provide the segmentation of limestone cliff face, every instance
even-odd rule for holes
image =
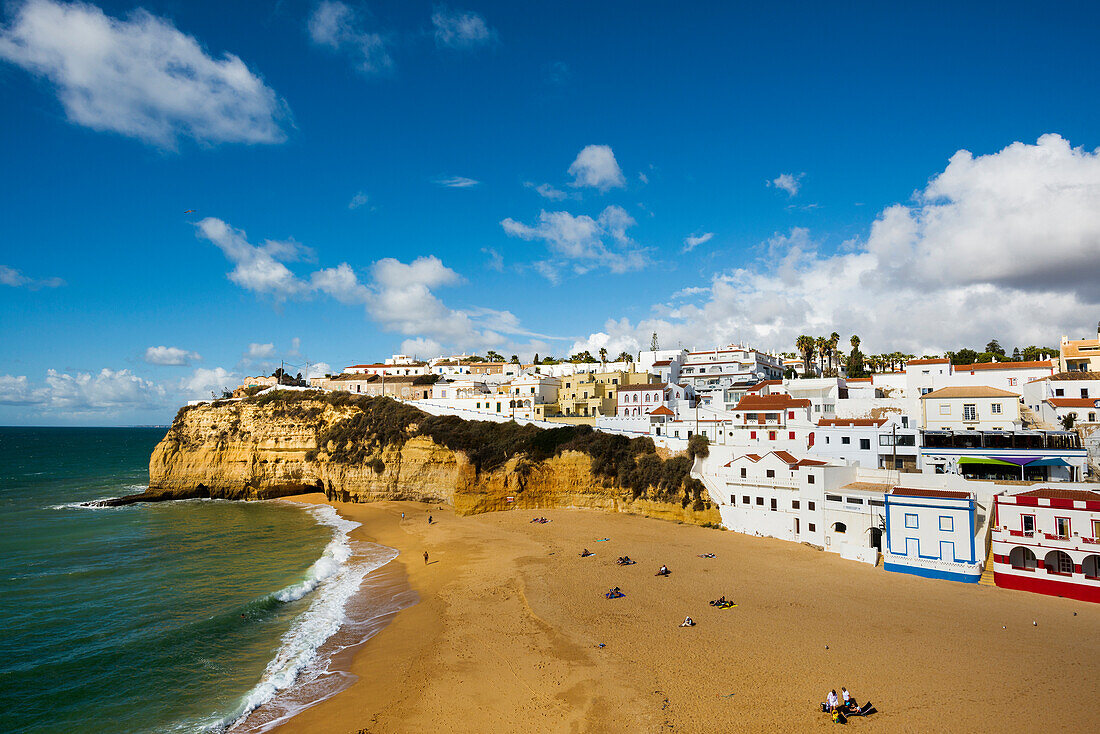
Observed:
[[[358,464],[335,460],[327,453],[333,447],[317,445],[322,431],[352,414],[356,408],[336,407],[320,401],[289,412],[277,403],[262,405],[246,401],[193,407],[182,413],[150,457],[149,488],[142,500],[171,499],[204,496],[232,499],[267,499],[308,491],[323,491],[332,499],[359,502],[387,500],[441,501],[453,504],[460,515],[502,510],[566,507],[632,512],[665,519],[701,524],[719,524],[718,509],[693,510],[691,505],[645,499],[592,473],[590,456],[570,450],[544,461],[533,462],[520,455],[492,471],[478,472],[463,453],[453,451],[424,436],[411,437],[400,446],[385,447]]]

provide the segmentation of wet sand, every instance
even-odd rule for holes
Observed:
[[[872,700],[880,714],[850,721],[849,728],[866,732],[1100,730],[1100,706],[1092,692],[1100,673],[1100,605],[1013,591],[894,574],[796,544],[627,515],[578,510],[515,511],[457,518],[449,508],[402,502],[367,504],[332,503],[343,516],[362,523],[358,537],[394,547],[420,602],[402,612],[356,653],[350,667],[358,679],[348,690],[299,714],[277,731],[286,733],[505,732],[802,731],[834,727],[817,706],[829,689],[846,685],[858,701]],[[723,594],[739,606],[720,611],[707,603]],[[603,594],[614,585],[627,596],[609,601]],[[614,564],[624,553],[639,562],[626,568]],[[670,577],[653,576],[663,562],[673,571]],[[698,623],[693,629],[678,626],[687,614]],[[304,495],[294,501],[324,502],[322,495]],[[553,520],[546,525],[528,522],[537,515]],[[585,546],[597,555],[581,559]]]

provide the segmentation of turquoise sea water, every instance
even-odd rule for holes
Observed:
[[[48,732],[259,731],[348,684],[333,661],[338,652],[361,642],[411,599],[392,572],[369,573],[397,556],[393,549],[348,540],[349,524],[326,506],[309,507],[281,502],[242,503],[200,499],[89,510],[78,503],[143,491],[149,455],[165,429],[88,429],[0,428],[0,715],[4,732]]]

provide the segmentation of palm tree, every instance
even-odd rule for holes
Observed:
[[[802,356],[804,369],[804,377],[809,375],[811,370],[810,363],[813,356],[815,342],[812,336],[802,335],[796,339],[796,347]]]
[[[601,362],[605,364],[607,361],[607,355],[608,353],[606,348],[600,347],[599,354]]]
[[[830,364],[831,369],[836,370],[835,360],[840,337],[838,333],[834,331],[829,337],[828,341],[828,345]]]
[[[621,351],[615,361],[624,362],[633,362],[633,358],[631,354],[625,351]]]
[[[823,337],[817,337],[815,340],[815,345],[818,351],[819,371],[819,375],[824,373],[824,362],[827,351],[827,338]]]
[[[861,341],[858,335],[854,335],[850,338],[850,342],[853,350],[858,350]]]

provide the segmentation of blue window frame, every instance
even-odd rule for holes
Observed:
[[[953,531],[953,517],[949,516],[939,516],[939,529],[942,531]]]
[[[905,528],[916,529],[918,528],[918,518],[917,514],[913,513],[905,513]]]

